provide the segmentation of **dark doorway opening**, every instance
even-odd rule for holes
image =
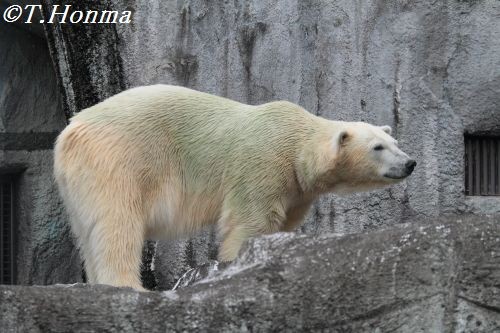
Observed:
[[[465,134],[465,194],[471,196],[500,196],[500,136],[476,135],[471,135]]]
[[[0,284],[16,284],[16,231],[15,210],[16,204],[15,177],[12,175],[0,175]]]

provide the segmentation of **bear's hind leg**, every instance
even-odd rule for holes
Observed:
[[[93,266],[93,260],[91,259],[92,255],[90,250],[85,247],[85,245],[81,245],[83,246],[79,246],[79,250],[81,253],[81,257],[83,258],[83,262],[87,283],[93,284],[91,283],[97,283],[97,278],[95,269]]]
[[[140,277],[140,273],[142,254],[142,250],[144,239],[144,222],[139,214],[134,214],[124,209],[120,212],[115,210],[113,214],[108,214],[96,224],[90,236],[90,246],[93,252],[89,257],[90,261],[89,265],[95,269],[95,281],[90,282],[118,286],[127,286],[141,291],[145,290],[142,286]]]
[[[71,228],[80,256],[83,261],[84,269],[87,283],[96,283],[96,276],[95,269],[92,258],[93,254],[90,250],[89,241],[89,236],[93,227],[95,226],[95,219],[92,215],[85,212],[78,213],[80,208],[81,210],[84,205],[72,205],[73,200],[69,200],[70,196],[66,195],[64,197],[71,224]],[[85,218],[81,217],[85,215]]]

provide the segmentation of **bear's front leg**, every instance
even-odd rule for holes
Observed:
[[[230,214],[231,216],[222,221],[220,227],[222,238],[222,242],[219,249],[218,259],[221,261],[231,261],[236,258],[243,243],[249,238],[265,234],[269,234],[277,232],[281,230],[284,224],[286,217],[282,209],[275,209],[264,215],[258,214],[257,216],[248,214],[246,218],[238,214]]]
[[[302,224],[306,215],[310,209],[312,205],[312,201],[307,200],[293,207],[288,210],[286,220],[281,231],[287,232],[291,232],[295,230],[298,226]]]

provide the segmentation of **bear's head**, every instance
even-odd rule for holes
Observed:
[[[361,122],[335,122],[334,135],[330,133],[323,137],[325,141],[317,146],[316,155],[312,160],[314,165],[309,164],[308,170],[314,170],[315,177],[311,180],[317,190],[326,192],[347,193],[371,190],[402,181],[411,174],[417,163],[398,147],[398,143],[391,135],[391,128],[387,126],[376,126]]]
[[[361,122],[346,123],[333,140],[332,147],[334,154],[332,169],[337,185],[334,191],[344,192],[365,191],[396,183],[408,177],[413,171],[416,165],[416,161],[412,159],[398,147],[398,143],[391,135],[391,128],[387,126],[376,126]]]

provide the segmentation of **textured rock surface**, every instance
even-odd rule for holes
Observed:
[[[175,292],[156,292],[138,293],[129,289],[119,289],[103,286],[0,287],[0,325],[5,332],[26,331],[34,332],[61,331],[83,332],[92,331],[121,332],[146,331],[206,331],[219,332],[242,331],[313,331],[362,332],[492,332],[500,330],[500,290],[498,284],[500,277],[500,220],[473,218],[451,218],[430,223],[407,224],[403,226],[362,235],[335,236],[330,234],[319,237],[291,234],[281,234],[255,239],[249,243],[236,261],[217,275]]]
[[[189,270],[176,282],[172,290],[178,290],[182,288],[185,288],[199,281],[204,279],[208,279],[216,275],[220,270],[225,268],[230,262],[225,262],[221,263],[215,260],[212,260]]]
[[[346,197],[325,196],[317,202],[301,231],[311,234],[321,234],[325,232],[351,233],[399,223],[411,217],[436,216],[442,213],[480,212],[499,213],[500,199],[466,198],[463,193],[463,132],[487,131],[500,134],[500,38],[500,2],[493,0],[459,1],[361,1],[245,0],[210,2],[203,0],[176,1],[114,0],[100,1],[64,1],[73,4],[75,10],[98,9],[132,10],[133,23],[118,25],[47,25],[48,38],[62,84],[66,111],[71,114],[129,87],[157,83],[179,84],[253,104],[282,99],[298,103],[311,112],[331,119],[359,120],[392,125],[402,148],[418,160],[418,168],[407,182],[389,189]],[[188,267],[215,257],[214,232],[209,230],[204,236],[171,244],[161,243],[156,246],[157,267],[164,267],[157,277],[160,285],[171,285]],[[51,4],[63,1],[42,0],[47,10]]]
[[[77,253],[70,238],[65,214],[52,179],[52,146],[55,136],[66,124],[60,101],[56,78],[46,41],[43,37],[0,20],[0,174],[13,174],[17,176],[16,186],[18,202],[16,206],[17,228],[17,284],[37,284],[64,283],[80,281],[81,270]]]
[[[29,33],[11,24],[0,21],[0,63],[0,133],[45,132],[59,131],[65,124],[59,105],[60,100],[51,59],[47,47],[46,42],[43,38]]]

